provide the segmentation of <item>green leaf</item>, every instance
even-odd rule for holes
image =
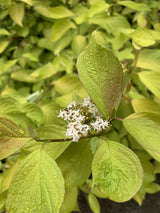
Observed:
[[[131,115],[123,120],[123,123],[126,129],[137,141],[153,158],[160,162],[160,142],[159,144],[160,138],[160,115],[159,113],[139,112],[141,113],[136,113]]]
[[[49,63],[46,64],[35,70],[31,75],[31,77],[36,77],[37,79],[37,77],[41,79],[45,79],[50,77],[56,73],[57,71],[57,70],[53,65],[53,64],[49,62]]]
[[[11,74],[11,78],[17,81],[30,83],[34,83],[37,82],[37,79],[29,74],[30,72],[30,70],[26,70],[22,69],[17,71],[16,71]]]
[[[73,13],[69,10],[66,8],[62,6],[53,7],[49,7],[44,3],[46,2],[39,2],[41,3],[34,2],[35,7],[34,8],[37,12],[44,16],[48,17],[49,18],[58,19],[62,18],[69,17],[73,16]]]
[[[140,79],[143,83],[153,94],[159,98],[160,98],[160,85],[159,81],[160,77],[160,72],[148,71],[143,71],[145,72],[141,72],[138,74]]]
[[[19,0],[26,3],[27,3],[27,4],[32,6],[32,0]]]
[[[156,43],[156,39],[153,36],[150,30],[146,28],[139,28],[137,29],[133,32],[129,34],[129,35],[133,40],[135,43],[143,47],[147,47],[155,44]]]
[[[59,118],[58,115],[60,111],[60,109],[59,105],[57,105],[54,101],[49,103],[48,103],[42,106],[41,108],[43,112],[44,118],[44,124],[50,125],[54,125],[65,126],[66,124],[66,122],[62,119]]]
[[[4,59],[4,63],[3,63],[1,68],[2,72],[6,72],[7,71],[16,64],[17,60],[18,59],[14,59],[12,60],[7,60],[5,61]]]
[[[10,35],[10,34],[6,29],[0,28],[0,36],[6,35]]]
[[[41,124],[43,121],[43,113],[41,109],[37,104],[28,102],[28,103],[23,104],[21,107],[21,111],[26,113],[26,114],[30,119],[39,124]]]
[[[8,196],[6,206],[8,212],[14,212],[25,213],[29,211],[32,212],[38,212],[40,213],[45,212],[49,212],[58,213],[64,197],[64,180],[60,170],[57,165],[55,161],[43,150],[37,150],[30,154],[24,161],[19,168],[13,179],[10,187]]]
[[[84,48],[86,46],[87,42],[85,37],[81,35],[77,35],[73,40],[72,43],[71,47],[72,47],[73,52],[76,58],[77,57],[78,57],[81,52]]]
[[[88,16],[89,18],[93,17],[98,14],[102,12],[102,13],[106,11],[110,6],[109,4],[106,4],[106,2],[101,0],[102,1],[96,2],[93,4],[91,6],[88,12]]]
[[[50,40],[53,42],[55,42],[61,38],[69,29],[74,28],[75,28],[75,26],[73,22],[68,19],[60,19],[56,21],[53,25],[51,29],[51,33]]]
[[[0,54],[5,50],[8,45],[9,45],[10,41],[4,41],[6,40],[0,42]]]
[[[23,26],[22,23],[22,22],[24,15],[24,4],[22,3],[13,3],[15,4],[11,4],[9,7],[9,14],[12,20],[17,24],[21,26]]]
[[[77,202],[79,201],[77,201],[78,193],[78,189],[76,187],[67,189],[66,188],[64,200],[61,207],[60,212],[61,213],[69,213],[73,211],[74,210],[75,210]]]
[[[21,148],[25,145],[24,144],[30,140],[30,138],[26,136],[24,130],[21,128],[15,123],[7,118],[3,117],[0,117],[0,160],[7,157],[12,154],[16,152]]]
[[[137,11],[150,11],[150,9],[147,4],[134,2],[132,1],[121,1],[117,3],[120,5],[125,6]]]
[[[109,49],[102,47],[92,40],[91,41],[89,45],[85,50],[85,51],[80,54],[77,64],[80,79],[88,93],[99,109],[103,114],[106,118],[110,117],[114,109],[118,106],[123,90],[123,80],[124,78],[122,69],[120,64],[118,60]]]
[[[104,29],[110,34],[110,33],[116,36],[121,32],[125,31],[125,30],[130,28],[130,24],[129,23],[125,17],[121,15],[118,15],[110,17],[106,16],[106,14],[104,13],[100,13],[102,14],[99,14],[89,19],[89,23],[91,24],[95,24],[102,27]]]
[[[144,49],[146,50],[141,50],[138,55],[137,66],[138,67],[145,68],[143,69],[148,69],[156,71],[160,71],[160,50],[156,49],[152,50],[154,49]]]
[[[89,146],[88,140],[81,140],[81,142],[76,143],[72,143],[65,151],[57,160],[57,162],[59,166],[60,167],[64,177],[66,187],[73,187],[82,185],[87,179],[89,176],[91,172],[91,168],[92,154],[90,148],[90,144]]]
[[[35,62],[38,62],[38,56],[33,52],[34,53],[30,52],[27,52],[25,53],[21,56]]]
[[[10,97],[0,97],[0,115],[1,113],[5,113],[18,112],[20,110],[19,103],[16,102],[15,99],[14,99]]]
[[[78,78],[78,76],[74,75],[76,76],[65,76],[61,78],[58,79],[58,80],[51,82],[54,84],[55,88],[55,90],[59,93],[63,95],[68,93],[74,90],[75,89],[79,89],[82,85]]]
[[[160,113],[160,105],[152,100],[143,98],[144,99],[140,99],[140,98],[138,99],[133,99],[132,101],[132,105],[134,109],[135,112],[153,112]]]
[[[96,197],[91,193],[89,193],[88,198],[89,205],[91,209],[93,212],[94,213],[100,213],[100,205]]]
[[[112,141],[104,141],[99,147],[96,153],[92,162],[93,187],[94,185],[98,186],[99,190],[108,198],[114,201],[119,202],[124,202],[130,199],[137,193],[140,188],[142,184],[143,178],[143,170],[139,160],[137,156],[129,149],[125,146],[119,143]]]
[[[66,142],[52,142],[48,143],[44,142],[36,142],[32,140],[33,141],[31,141],[25,145],[24,149],[28,152],[32,152],[36,150],[42,148],[40,147],[44,147],[43,149],[54,159],[58,158],[70,144],[71,143],[70,141]],[[65,133],[66,129],[65,127],[61,125],[62,126],[54,125],[45,125],[47,126],[42,126],[36,129],[37,134],[39,138],[44,139],[64,139],[66,138]]]

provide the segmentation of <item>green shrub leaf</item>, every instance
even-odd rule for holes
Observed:
[[[17,24],[21,26],[23,26],[22,23],[23,18],[24,14],[24,4],[22,3],[18,3],[16,4],[11,4],[9,8],[9,14],[12,20]]]
[[[113,54],[111,51],[97,44],[95,41],[91,40],[91,41],[88,47],[84,50],[79,57],[77,64],[80,79],[86,89],[88,93],[99,109],[103,114],[106,118],[110,117],[113,111],[117,106],[119,103],[122,94],[123,88],[123,72],[120,64],[118,60]]]
[[[98,186],[99,190],[110,199],[119,202],[124,202],[130,199],[137,193],[141,186],[143,179],[143,172],[142,167],[138,158],[132,151],[125,146],[117,142],[111,141],[104,141],[97,150],[92,163],[93,186]]]
[[[30,140],[30,138],[26,136],[24,130],[21,128],[15,123],[7,118],[3,117],[0,117],[0,160],[7,157],[12,154],[19,150],[19,149],[23,147],[24,144]]]
[[[159,144],[160,138],[160,115],[159,113],[143,112],[139,112],[141,113],[136,113],[129,116],[123,120],[123,123],[126,129],[137,141],[150,155],[158,161],[160,162],[160,142]]]
[[[160,105],[152,100],[150,99],[142,98],[144,99],[140,98],[136,98],[138,99],[133,99],[132,101],[132,105],[136,113],[137,112],[153,112],[160,113]]]
[[[38,212],[40,213],[45,212],[49,212],[58,213],[61,205],[63,201],[64,193],[64,180],[59,168],[54,160],[43,150],[37,150],[30,154],[24,161],[19,168],[11,183],[7,200],[7,204],[6,204],[8,212],[17,212],[22,213],[30,211],[31,212]]]
[[[138,3],[131,1],[121,1],[117,3],[124,6],[125,6],[137,11],[150,11],[150,9],[147,4],[142,3]]]
[[[144,84],[153,94],[159,98],[160,98],[160,81],[159,83],[160,76],[160,72],[148,71],[143,71],[145,72],[141,72],[137,75],[139,75],[140,79]]]
[[[89,177],[91,170],[92,153],[91,152],[89,143],[86,142],[89,140],[83,140],[80,142],[76,143],[72,143],[65,151],[57,160],[57,162],[62,171],[65,181],[66,188],[67,187],[73,187],[82,185],[87,179]]]
[[[160,50],[156,49],[154,50],[149,49],[145,49],[145,50],[140,51],[138,55],[137,66],[138,67],[145,68],[143,69],[148,69],[156,71],[160,71]]]
[[[68,19],[59,19],[61,20],[57,20],[53,25],[51,31],[51,35],[50,39],[52,42],[56,42],[58,40],[71,28],[75,28],[75,26],[73,22]]]

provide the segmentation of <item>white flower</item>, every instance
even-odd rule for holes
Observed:
[[[104,129],[108,127],[109,126],[109,122],[105,120],[105,122],[104,120],[101,124],[101,127]]]
[[[72,141],[78,142],[79,138],[80,138],[78,132],[79,131],[74,131],[72,135],[73,138]]]
[[[85,116],[82,116],[80,113],[79,117],[73,116],[75,117],[73,117],[76,122],[82,122],[85,118]]]
[[[64,114],[64,120],[71,120],[71,114],[70,113],[66,114],[68,113]]]
[[[94,130],[101,131],[101,127],[98,121],[96,120],[95,122],[91,123],[90,123]]]
[[[74,107],[78,104],[74,101],[72,101],[68,106],[67,104],[67,108],[72,108],[74,105]]]
[[[60,112],[58,116],[56,117],[58,117],[64,118],[64,111],[60,110]]]

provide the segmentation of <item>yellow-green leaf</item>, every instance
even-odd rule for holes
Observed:
[[[9,7],[9,14],[12,20],[17,24],[21,26],[23,26],[22,22],[24,15],[24,4],[22,3],[13,3],[15,4],[11,4]]]
[[[137,66],[138,67],[145,68],[143,69],[148,69],[156,71],[160,71],[160,50],[156,49],[145,49],[141,51],[140,51],[138,55]]]
[[[44,150],[38,149],[29,155],[20,166],[13,179],[10,186],[9,193],[7,198],[6,207],[8,212],[12,212],[25,213],[29,211],[32,212],[37,212],[42,213],[47,212],[58,213],[62,204],[64,196],[64,180],[60,170],[55,162]]]
[[[135,1],[121,1],[117,3],[120,5],[122,5],[130,8],[137,11],[150,11],[150,9],[147,4],[134,2]]]
[[[118,106],[123,90],[124,78],[122,68],[118,60],[110,50],[99,45],[92,39],[89,45],[80,55],[77,64],[80,79],[88,93],[99,109],[106,118],[110,117],[114,109]]]
[[[141,113],[136,113],[129,116],[123,120],[123,123],[126,129],[137,141],[153,158],[160,162],[160,142],[159,144],[160,138],[160,115],[159,113],[143,112],[139,112]]]
[[[75,28],[75,26],[73,22],[68,19],[60,19],[56,21],[53,25],[51,29],[51,34],[50,39],[52,42],[56,42],[58,40],[71,28]]]
[[[145,72],[140,72],[139,75],[140,79],[144,84],[153,94],[159,98],[160,98],[160,81],[159,83],[160,76],[160,72],[148,71],[143,71]]]
[[[124,202],[130,199],[137,193],[140,188],[142,184],[143,178],[143,171],[142,167],[138,158],[130,149],[123,145],[117,142],[111,141],[104,141],[99,147],[96,153],[92,162],[93,187],[98,185],[99,190],[108,198],[114,201],[119,202]]]
[[[136,113],[137,112],[155,112],[160,113],[160,105],[152,100],[150,99],[142,98],[144,99],[140,98],[136,98],[138,99],[133,99],[132,101],[132,105]]]
[[[0,160],[7,157],[12,154],[14,153],[24,146],[24,144],[30,140],[30,137],[25,135],[25,133],[23,129],[21,128],[15,123],[9,119],[4,117],[0,117]]]

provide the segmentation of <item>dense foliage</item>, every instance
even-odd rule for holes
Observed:
[[[68,213],[79,209],[77,200],[79,189],[86,193],[91,210],[96,213],[100,213],[100,206],[97,198],[108,198],[117,202],[125,202],[133,197],[141,205],[147,193],[154,193],[160,190],[160,186],[156,182],[156,173],[160,172],[160,65],[160,19],[159,14],[160,4],[158,0],[138,0],[134,1],[112,0],[16,0],[0,0],[0,161],[0,212],[43,212]],[[71,137],[73,133],[77,134],[75,128],[80,128],[75,140]],[[69,122],[64,117],[70,113],[72,113]],[[82,120],[78,125],[74,123],[74,118]],[[72,112],[78,113],[78,118]],[[61,116],[62,111],[67,114]],[[74,128],[71,133],[71,124]],[[86,105],[86,100],[90,100]]]

